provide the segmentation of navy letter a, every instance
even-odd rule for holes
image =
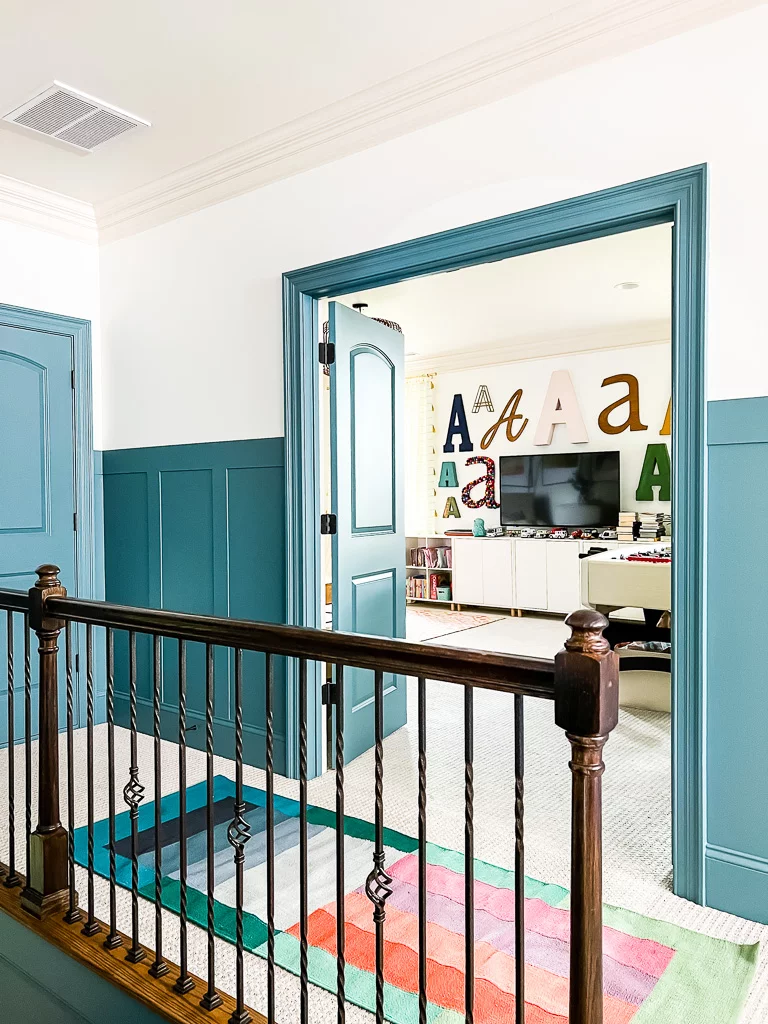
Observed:
[[[461,437],[460,452],[473,452],[473,445],[470,438],[463,401],[461,393],[454,395],[448,430],[443,450],[447,454],[455,451],[452,438],[458,433]]]

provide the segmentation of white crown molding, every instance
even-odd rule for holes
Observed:
[[[481,348],[468,347],[436,356],[420,356],[406,359],[406,377],[414,377],[430,372],[446,372],[512,363],[526,360],[610,350],[670,342],[670,325],[668,320],[655,320],[635,323],[617,327],[549,333],[521,338],[515,341]]]
[[[18,180],[0,175],[0,219],[56,234],[79,241],[96,244],[98,240],[97,226],[93,205]]]
[[[414,130],[499,99],[534,83],[596,60],[609,58],[756,5],[756,0],[622,0],[596,9],[595,0],[575,0],[556,15],[538,18],[512,31],[490,37],[245,141],[113,199],[95,205],[101,240],[109,241],[132,234],[378,144]]]

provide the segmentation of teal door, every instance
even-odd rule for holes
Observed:
[[[332,539],[333,563],[333,628],[342,631],[401,638],[405,636],[405,560],[403,444],[404,422],[404,338],[399,333],[337,302],[329,303],[330,340],[335,346],[335,359],[331,366],[332,510],[336,515],[336,532]],[[344,673],[346,760],[351,760],[374,744],[374,672],[348,669]],[[385,703],[384,716],[386,735],[404,725],[407,718],[405,677],[390,675],[384,678]]]
[[[36,582],[35,567],[50,561],[61,567],[61,580],[74,592],[75,580],[74,483],[73,397],[72,382],[72,337],[0,324],[0,587],[26,590]],[[20,615],[15,615],[15,727],[17,740],[23,736],[23,632]],[[6,743],[9,736],[6,709],[7,672],[0,672],[0,743]],[[36,642],[32,638],[33,733],[37,733],[37,685]],[[7,641],[5,613],[0,614],[0,665],[6,665]],[[64,700],[60,699],[60,721],[64,724]]]

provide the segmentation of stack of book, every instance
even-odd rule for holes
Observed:
[[[637,514],[633,511],[620,511],[617,534],[619,542],[630,542],[634,539],[633,526],[637,518]]]
[[[427,579],[422,576],[411,576],[406,578],[406,597],[414,599],[425,599],[429,598]]]
[[[639,540],[644,541],[648,540],[651,541],[655,540],[657,536],[657,514],[652,512],[641,512],[637,514],[640,523]]]
[[[671,538],[672,534],[672,520],[670,514],[661,512],[656,515],[657,523],[657,536],[661,538]]]

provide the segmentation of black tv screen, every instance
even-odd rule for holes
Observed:
[[[620,504],[620,468],[619,451],[512,456],[500,457],[501,525],[538,527],[617,527]]]

